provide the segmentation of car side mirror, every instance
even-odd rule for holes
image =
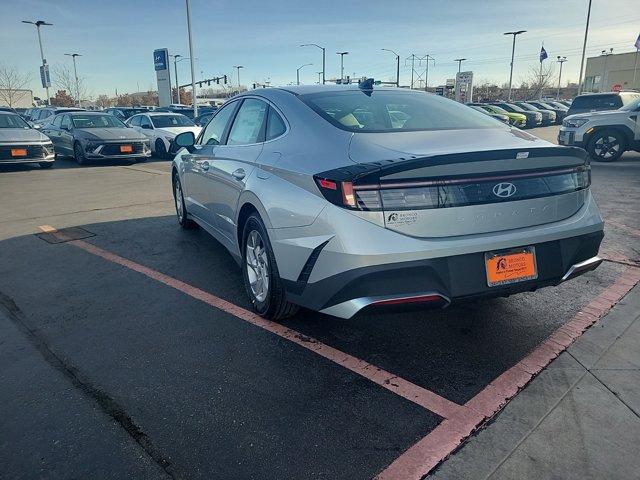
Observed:
[[[174,141],[177,146],[186,148],[191,153],[195,144],[195,137],[194,132],[188,131],[180,134],[175,137]]]

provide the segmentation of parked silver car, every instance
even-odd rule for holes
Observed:
[[[363,309],[408,306],[444,306],[455,300],[480,296],[501,296],[558,284],[599,265],[598,250],[603,234],[603,221],[590,191],[590,167],[584,150],[553,145],[448,99],[425,93],[363,85],[286,87],[247,92],[226,102],[196,139],[190,131],[175,138],[180,150],[173,162],[172,179],[178,221],[185,229],[197,223],[221,242],[242,266],[246,290],[257,312],[270,319],[292,315],[299,305],[347,319]]]
[[[34,129],[18,114],[7,112],[0,112],[0,164],[13,163],[37,163],[43,168],[48,168],[52,166],[55,160],[54,148],[50,139],[45,135]]]

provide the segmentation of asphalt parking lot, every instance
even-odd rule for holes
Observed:
[[[555,288],[504,298],[454,305],[447,309],[395,314],[364,315],[348,321],[306,311],[278,325],[250,314],[239,268],[221,245],[200,230],[180,231],[174,216],[168,160],[77,167],[70,159],[59,159],[51,171],[25,166],[0,166],[0,363],[0,402],[6,409],[0,445],[0,463],[7,478],[342,479],[394,478],[390,466],[447,421],[464,417],[495,380],[516,365],[639,261],[640,153],[627,153],[614,164],[593,164],[593,190],[607,223],[602,255],[606,260],[597,270]],[[555,140],[557,126],[530,131],[549,140]]]

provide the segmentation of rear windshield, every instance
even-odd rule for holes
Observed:
[[[483,114],[454,101],[423,92],[383,91],[385,90],[371,91],[350,90],[348,91],[324,92],[302,95],[298,97],[326,120],[341,129],[356,132],[385,132],[490,128],[503,128],[500,123]]]
[[[13,114],[0,112],[0,129],[5,128],[19,128],[30,129],[29,125],[17,114]]]
[[[595,109],[599,108],[606,109],[619,109],[623,104],[619,95],[586,95],[584,96],[579,96],[574,99],[571,105],[573,109],[583,108],[588,109]]]

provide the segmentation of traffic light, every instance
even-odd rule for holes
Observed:
[[[227,84],[227,75],[224,75],[223,79],[224,77],[224,84]]]

